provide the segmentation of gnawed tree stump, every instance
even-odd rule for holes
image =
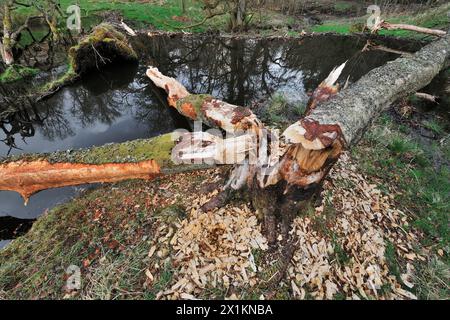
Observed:
[[[89,35],[85,36],[77,45],[70,48],[69,51],[69,62],[74,72],[80,75],[95,69],[99,69],[108,64],[119,61],[128,61],[135,62],[138,60],[138,56],[129,43],[125,35],[120,32],[109,23],[102,23],[94,28]]]
[[[398,99],[409,95],[426,86],[439,72],[445,65],[447,60],[450,56],[450,36],[446,34],[444,38],[428,45],[413,55],[399,58],[371,71],[347,89],[342,91],[332,99],[321,104],[308,112],[307,116],[289,127],[283,134],[289,146],[280,162],[279,171],[279,179],[275,186],[269,187],[278,189],[278,197],[273,196],[275,192],[264,192],[264,198],[271,197],[273,199],[262,201],[272,203],[276,199],[274,215],[282,219],[284,227],[288,226],[293,216],[301,209],[308,206],[320,190],[323,181],[332,166],[338,159],[342,151],[357,143],[371,123],[392,103]]]

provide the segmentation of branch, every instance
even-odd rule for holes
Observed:
[[[42,16],[28,16],[26,20],[23,25],[22,25],[11,35],[11,39],[13,42],[14,45],[17,41],[17,37],[18,38],[22,31],[29,28],[29,24],[31,20],[36,19],[40,19],[45,18]]]
[[[405,24],[392,24],[382,20],[378,25],[373,28],[372,33],[376,33],[379,29],[394,30],[405,30],[417,32],[431,35],[443,37],[448,33],[442,30],[434,29]]]
[[[30,7],[33,5],[31,4],[24,3],[14,0],[13,3],[14,4],[25,7]]]
[[[365,46],[364,47],[361,51],[363,52],[373,50],[377,50],[385,52],[397,54],[402,55],[412,55],[412,53],[404,51],[393,49],[386,47],[382,45],[377,45],[368,40]]]
[[[436,96],[425,93],[420,92],[416,92],[414,95],[419,98],[422,99],[429,101],[433,103],[439,103],[437,102],[437,98]]]

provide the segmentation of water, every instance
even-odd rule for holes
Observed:
[[[145,75],[146,65],[157,66],[162,73],[176,78],[193,93],[210,93],[228,102],[251,107],[277,93],[283,94],[290,99],[306,103],[308,96],[335,66],[349,60],[341,78],[343,83],[348,76],[350,82],[355,81],[370,70],[396,58],[395,54],[376,51],[359,53],[366,40],[355,37],[327,36],[285,40],[281,39],[261,40],[224,38],[216,36],[199,37],[195,36],[151,37],[143,35],[133,39],[133,45],[141,58],[139,65],[120,64],[88,76],[78,83],[62,90],[49,99],[26,108],[19,107],[16,112],[7,117],[0,118],[0,149],[0,157],[10,154],[30,153],[74,149],[155,136],[186,125],[167,105],[164,93],[151,84]],[[34,219],[47,210],[73,197],[86,186],[47,190],[32,196],[27,208],[17,193],[0,191],[0,217],[10,216],[23,219]],[[418,43],[386,43],[392,48],[413,51],[419,49]],[[9,225],[0,221],[0,229]]]

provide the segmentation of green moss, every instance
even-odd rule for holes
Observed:
[[[33,77],[38,74],[39,70],[38,69],[17,65],[12,65],[7,68],[4,72],[0,74],[0,83],[10,83],[29,78]]]
[[[52,92],[54,91],[58,88],[64,86],[73,82],[77,79],[78,79],[78,76],[74,71],[71,65],[69,65],[68,70],[61,76],[55,80],[54,80],[43,85],[40,91],[44,93],[48,92]]]
[[[174,142],[172,139],[171,133],[163,135],[151,139],[135,140],[130,142],[108,145],[100,147],[95,147],[81,155],[79,160],[90,163],[104,163],[114,161],[119,161],[119,162],[130,159],[138,161],[153,159],[159,162],[169,163],[170,159],[171,151],[174,146]]]
[[[199,115],[201,114],[201,108],[205,100],[214,98],[210,95],[206,94],[193,94],[177,101],[176,106],[177,110],[181,111],[182,108],[181,108],[183,104],[191,104],[194,108],[198,116]]]
[[[170,166],[171,162],[171,151],[175,143],[172,139],[171,133],[169,133],[149,139],[141,139],[128,142],[114,144],[110,144],[98,147],[62,152],[57,152],[46,154],[26,154],[4,158],[1,162],[5,163],[13,161],[23,160],[32,161],[32,160],[45,159],[52,163],[64,162],[94,164],[133,162],[143,161],[152,159],[164,165]]]

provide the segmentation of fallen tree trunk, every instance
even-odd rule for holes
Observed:
[[[237,188],[247,185],[252,196],[253,206],[263,214],[269,242],[274,242],[276,221],[281,220],[286,234],[292,219],[302,208],[311,205],[312,200],[319,194],[323,180],[342,152],[358,141],[373,120],[394,101],[415,92],[429,83],[444,66],[450,54],[450,35],[428,45],[414,55],[402,57],[370,72],[354,84],[331,99],[336,92],[335,87],[328,85],[326,89],[319,87],[316,93],[325,92],[325,98],[308,103],[307,115],[288,128],[283,134],[288,144],[287,150],[276,164],[267,163],[250,165],[246,162],[238,164],[231,177],[231,184]],[[229,131],[235,130],[237,123],[239,128],[246,128],[242,124],[247,123],[250,130],[260,130],[264,128],[249,110],[237,112],[238,108],[204,95],[190,95],[181,84],[177,83],[174,79],[163,76],[155,68],[150,68],[147,74],[156,85],[167,90],[169,104],[191,119],[204,119],[207,123]],[[266,141],[259,136],[254,147],[249,149],[261,156],[260,150]],[[245,116],[236,117],[236,121],[232,121],[237,113]],[[335,80],[332,72],[329,78]],[[219,117],[209,117],[219,113]],[[196,103],[191,103],[194,96]],[[179,100],[180,92],[183,97]]]
[[[82,184],[94,183],[115,182],[127,179],[151,179],[160,174],[161,169],[158,163],[153,160],[144,161],[136,163],[112,163],[100,165],[73,163],[51,163],[45,160],[37,160],[32,162],[22,161],[5,164],[0,167],[0,190],[6,190],[15,191],[21,194],[26,204],[30,196],[35,193],[42,190],[67,186]]]

